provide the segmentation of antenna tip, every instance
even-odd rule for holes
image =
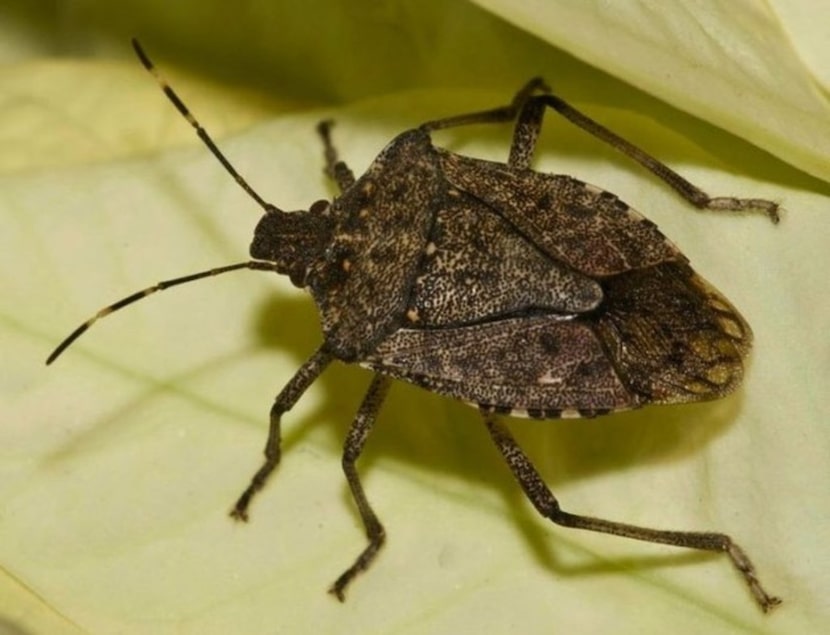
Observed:
[[[52,364],[61,354],[66,348],[66,343],[63,343],[56,348],[55,348],[47,358],[45,364],[48,366]]]

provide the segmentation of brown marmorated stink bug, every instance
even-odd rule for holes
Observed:
[[[68,336],[46,360],[51,363],[99,318],[170,287],[242,268],[287,274],[294,285],[309,290],[320,313],[324,342],[278,394],[272,407],[264,463],[233,507],[232,516],[246,521],[250,502],[279,463],[281,418],[333,360],[360,364],[376,373],[346,437],[342,465],[368,537],[368,545],[329,590],[341,600],[352,579],[371,564],[385,539],[385,530],[366,498],[355,466],[393,377],[478,406],[492,439],[535,509],[558,525],[727,555],[765,612],[781,602],[762,588],[748,555],[725,533],[656,530],[564,512],[525,454],[498,420],[499,414],[548,419],[590,417],[653,404],[673,404],[721,398],[738,387],[753,335],[735,307],[691,269],[686,258],[656,227],[611,193],[564,175],[536,173],[529,168],[546,107],[641,163],[698,208],[729,211],[760,210],[777,222],[778,204],[764,200],[709,196],[667,167],[553,95],[539,78],[528,82],[507,106],[427,122],[394,138],[358,180],[339,158],[330,139],[328,122],[318,126],[325,148],[325,167],[342,192],[332,201],[318,200],[306,211],[286,213],[266,201],[240,176],[134,41],[135,50],[145,68],[155,75],[164,92],[234,179],[266,211],[256,228],[250,251],[253,260],[163,281],[104,308]],[[517,121],[506,164],[465,157],[433,146],[429,133],[452,126]]]

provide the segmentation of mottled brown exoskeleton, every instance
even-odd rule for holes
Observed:
[[[694,402],[722,397],[738,387],[753,335],[735,307],[691,269],[686,258],[656,227],[611,193],[568,176],[536,173],[529,168],[545,109],[550,108],[645,166],[698,208],[734,211],[761,210],[777,221],[777,204],[759,199],[711,198],[667,167],[551,94],[541,80],[532,80],[504,107],[428,122],[393,139],[358,180],[336,154],[326,122],[318,127],[325,146],[326,169],[342,191],[333,201],[317,201],[306,211],[287,213],[264,201],[239,175],[134,42],[138,57],[225,168],[266,212],[256,227],[249,261],[162,282],[104,308],[65,339],[47,359],[50,364],[98,318],[171,286],[243,268],[287,274],[295,285],[309,291],[318,307],[324,342],[280,392],[272,407],[264,463],[232,509],[232,516],[245,520],[250,501],[280,461],[280,419],[333,360],[359,364],[376,372],[346,438],[342,465],[368,536],[368,546],[330,588],[341,601],[351,580],[370,565],[386,536],[365,495],[355,467],[393,377],[477,406],[497,447],[536,510],[557,524],[693,549],[726,553],[765,612],[781,602],[763,589],[747,556],[729,536],[722,533],[663,531],[565,513],[524,453],[497,419],[502,414],[547,419],[595,416],[646,405]],[[466,157],[433,146],[429,133],[456,125],[517,121],[508,161],[502,164]]]

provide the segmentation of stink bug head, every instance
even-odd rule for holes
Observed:
[[[272,263],[278,273],[288,275],[293,284],[299,287],[305,287],[307,271],[311,264],[321,259],[331,240],[333,225],[329,212],[330,206],[329,201],[321,200],[313,204],[308,211],[285,212],[275,208],[267,212],[260,220],[256,227],[250,249],[251,258]]]
[[[307,211],[285,212],[266,202],[237,172],[134,42],[138,57],[229,174],[266,212],[258,223],[250,249],[252,260],[164,281],[130,295],[105,308],[70,334],[48,358],[49,364],[97,319],[171,286],[245,268],[288,275],[294,285],[308,289],[320,313],[324,341],[281,390],[271,406],[264,462],[232,508],[231,516],[247,521],[249,504],[280,462],[282,418],[333,360],[356,363],[375,371],[374,377],[346,437],[342,466],[369,542],[329,590],[341,601],[351,580],[370,566],[385,540],[385,530],[368,501],[355,466],[394,378],[473,404],[481,410],[486,428],[516,480],[540,514],[558,525],[726,555],[764,612],[781,602],[764,590],[747,555],[724,533],[657,530],[565,512],[526,455],[496,416],[506,414],[552,419],[599,416],[618,410],[721,398],[739,386],[752,336],[748,324],[724,297],[695,273],[685,257],[654,225],[613,194],[568,176],[537,173],[529,168],[544,115],[548,107],[644,166],[696,207],[721,211],[760,210],[777,222],[777,204],[764,200],[709,196],[663,164],[551,94],[541,80],[530,80],[506,106],[428,122],[394,137],[358,180],[338,158],[325,121],[317,129],[323,141],[326,171],[341,191],[332,202],[317,201]],[[514,122],[517,126],[505,164],[462,156],[433,146],[430,132],[459,125]]]

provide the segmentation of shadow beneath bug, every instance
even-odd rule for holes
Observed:
[[[358,463],[358,472],[365,477],[377,468],[376,462],[396,462],[418,472],[430,471],[430,479],[446,477],[499,491],[537,560],[559,574],[569,576],[592,575],[696,563],[710,559],[718,554],[691,552],[595,560],[592,553],[584,562],[565,562],[551,541],[553,532],[567,541],[571,530],[553,527],[551,522],[540,517],[524,497],[489,438],[479,413],[469,406],[397,381],[378,417],[377,424]],[[554,493],[560,486],[631,466],[678,460],[697,452],[730,427],[740,406],[740,394],[717,402],[671,407],[659,407],[585,420],[509,420],[507,424]],[[369,383],[369,372],[336,363],[321,376],[316,387],[324,397],[316,410],[297,422],[285,417],[284,452],[302,443],[318,420],[337,421],[336,426],[328,426],[326,449],[339,459],[346,431]],[[257,317],[257,331],[264,346],[290,351],[299,361],[307,358],[320,342],[319,332],[307,326],[318,321],[313,304],[299,295],[296,300],[272,300],[262,306]],[[345,479],[342,485],[342,502],[358,517]],[[291,338],[284,337],[285,324],[298,325]],[[582,510],[565,499],[563,508],[575,514]],[[383,504],[378,500],[375,508],[383,520]],[[271,329],[273,324],[281,324],[279,333]]]
[[[636,556],[613,558],[600,557],[594,552],[585,552],[585,562],[566,563],[563,559],[557,557],[555,551],[550,548],[550,535],[547,540],[529,541],[535,554],[543,564],[559,576],[576,578],[586,576],[599,576],[611,574],[638,572],[652,569],[656,570],[669,569],[673,567],[694,565],[723,557],[723,554],[709,552],[682,550],[669,554],[657,556]],[[541,532],[536,532],[539,537],[543,537]]]
[[[629,466],[676,460],[695,453],[727,429],[740,406],[740,394],[717,402],[670,407],[657,407],[591,419],[569,420],[510,420],[507,424],[551,488]],[[519,491],[493,445],[477,411],[467,405],[401,382],[395,382],[358,464],[359,473],[368,474],[377,460],[402,462],[420,471],[432,471],[483,484],[505,492]],[[289,413],[284,416],[284,452],[290,452],[319,420],[336,421],[326,447],[339,457],[346,432],[368,386],[370,374],[365,370],[334,362],[314,385],[323,397],[316,409],[298,421]],[[311,301],[299,296],[265,302],[256,316],[256,331],[263,346],[292,354],[301,364],[321,342],[316,311]],[[290,338],[285,337],[286,327],[295,324]]]

